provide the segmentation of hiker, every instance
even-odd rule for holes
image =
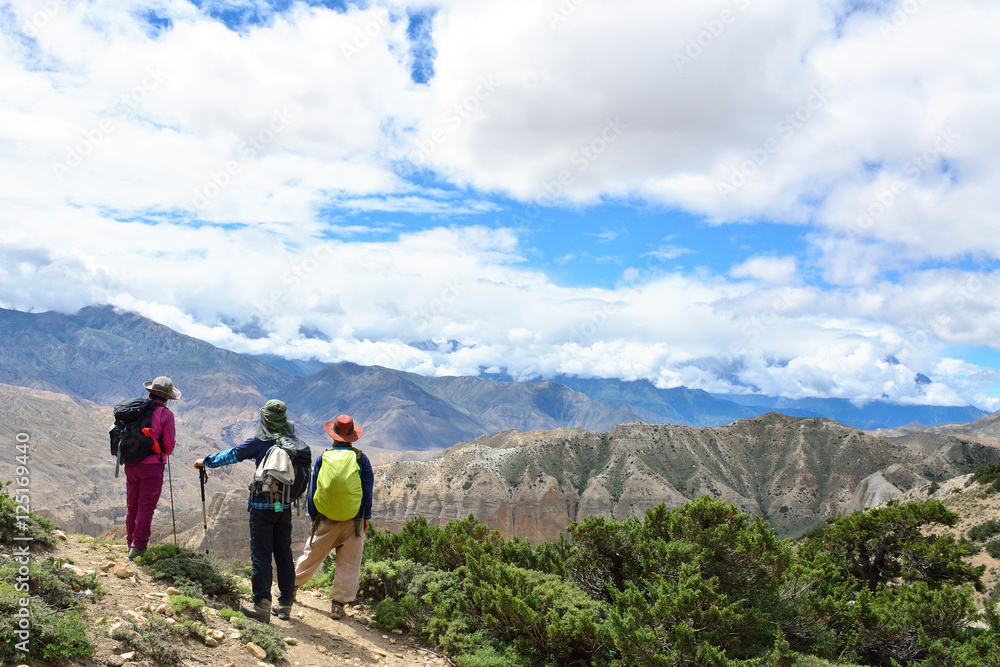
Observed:
[[[126,498],[127,508],[126,519],[128,559],[132,560],[145,553],[150,536],[152,519],[161,493],[164,478],[165,458],[172,454],[175,444],[175,426],[174,415],[166,405],[169,400],[181,399],[181,392],[173,386],[172,380],[164,375],[143,384],[149,397],[156,405],[151,414],[150,435],[154,443],[154,452],[138,462],[123,464],[126,476]]]
[[[251,556],[251,580],[253,607],[241,604],[240,609],[245,615],[263,623],[269,623],[272,612],[271,588],[272,584],[272,555],[277,575],[279,594],[278,604],[273,611],[280,619],[287,620],[295,597],[294,576],[294,562],[291,545],[292,527],[291,503],[285,502],[271,502],[265,494],[251,492],[248,502]],[[214,468],[252,459],[258,467],[279,437],[294,435],[294,423],[286,419],[286,405],[281,400],[267,400],[260,410],[260,421],[254,437],[228,450],[211,454],[194,462],[196,468]]]
[[[334,549],[336,563],[334,581],[331,596],[331,618],[340,620],[344,615],[344,605],[355,600],[358,591],[365,532],[369,529],[372,506],[372,496],[374,477],[372,467],[367,456],[351,446],[364,432],[349,415],[340,415],[336,420],[325,422],[324,429],[333,440],[332,448],[321,453],[315,460],[308,496],[308,511],[313,523],[312,534],[296,564],[294,585],[298,587],[309,581],[330,551]],[[342,472],[349,490],[341,495],[354,496],[354,500],[344,501],[335,490],[337,481],[330,482],[330,478]],[[335,516],[330,519],[320,509]]]

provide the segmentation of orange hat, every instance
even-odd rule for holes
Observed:
[[[334,421],[327,421],[324,425],[324,429],[329,436],[335,441],[348,443],[356,441],[362,436],[363,432],[361,428],[356,426],[352,418],[345,414],[340,416]]]

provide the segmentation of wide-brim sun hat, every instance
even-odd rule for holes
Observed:
[[[363,432],[362,428],[356,425],[351,417],[345,414],[339,416],[336,420],[328,421],[324,424],[324,429],[329,436],[335,441],[348,443],[356,441],[362,436]]]
[[[168,377],[164,376],[160,376],[152,380],[143,384],[144,388],[150,393],[165,399],[177,400],[181,398],[181,392],[173,386],[173,381]]]

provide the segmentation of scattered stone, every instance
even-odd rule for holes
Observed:
[[[62,568],[70,571],[74,574],[79,578],[84,577],[86,573],[82,569],[70,563],[65,563]]]
[[[118,563],[114,565],[113,570],[114,575],[122,579],[128,578],[131,574],[126,563]]]
[[[153,608],[154,613],[165,615],[167,615],[168,610],[170,605],[163,603]]]
[[[378,649],[377,650],[376,648],[375,653],[382,657],[388,657],[388,653]]]
[[[398,628],[394,628],[396,629],[392,629],[391,632],[392,634],[401,635],[403,634],[403,630],[402,630]]]
[[[148,626],[149,622],[146,618],[137,612],[133,610],[127,610],[123,612],[123,616],[128,620],[130,620],[143,626]]]
[[[122,627],[123,626],[123,622],[122,621],[118,621],[109,627],[108,631],[108,635],[111,636],[114,632],[116,630]]]
[[[169,587],[168,589],[167,587],[166,595],[171,595],[171,596],[180,594],[180,591],[175,587]]]
[[[215,647],[219,645],[218,640],[213,637],[205,637],[204,644],[209,647]]]
[[[226,667],[237,667],[236,663],[235,662],[231,662],[227,664]]]
[[[322,597],[322,593],[319,591],[312,591],[311,595],[315,598],[320,598]]]
[[[317,651],[322,654],[325,654],[329,652],[325,647],[321,645],[317,645],[316,648]]]
[[[284,641],[287,645],[297,645],[298,643],[297,639],[293,637],[286,637],[285,636]]]
[[[210,607],[203,607],[203,611],[209,615],[216,616],[220,615],[219,614],[218,610],[215,609]]]
[[[240,639],[241,635],[241,631],[235,629],[231,631],[230,638],[236,640],[236,639]]]
[[[177,618],[168,616],[165,620],[170,625],[174,625],[178,620]]]
[[[87,553],[89,552],[89,548],[84,547],[79,550],[83,553]]]
[[[151,592],[146,594],[147,599],[148,598],[153,597],[161,599],[168,597],[168,593],[156,592]]]
[[[392,638],[389,640],[391,644],[395,644],[397,643],[397,639],[396,638]]]
[[[221,641],[225,637],[225,633],[217,629],[213,629],[211,632],[211,636],[217,640]]]
[[[400,653],[396,653],[395,656],[400,659],[402,659],[405,657],[404,654]]]
[[[66,533],[61,530],[54,530],[52,534],[59,539],[63,541],[68,541],[68,537],[67,537]]]
[[[383,633],[382,638],[383,639],[389,639],[388,635],[384,635]]]
[[[357,616],[356,619],[359,623],[366,626],[370,624],[371,622],[370,618],[369,618],[365,616]]]
[[[322,633],[316,632],[312,633],[311,632],[311,637],[317,638],[323,636]]]
[[[304,613],[301,611],[295,613],[295,616],[300,619],[304,617]]]
[[[151,606],[148,602],[139,607],[140,611],[148,612],[152,612]]]
[[[259,646],[252,642],[248,642],[246,645],[247,650],[255,657],[259,659],[264,659],[266,656],[266,652]]]
[[[120,654],[120,657],[124,659],[126,661],[130,660],[135,656],[135,652],[134,651],[130,651],[130,652]]]

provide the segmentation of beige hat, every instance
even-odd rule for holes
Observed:
[[[160,376],[150,382],[144,382],[144,388],[154,395],[167,399],[177,400],[181,398],[181,392],[173,386],[172,380],[168,377],[164,376]]]

